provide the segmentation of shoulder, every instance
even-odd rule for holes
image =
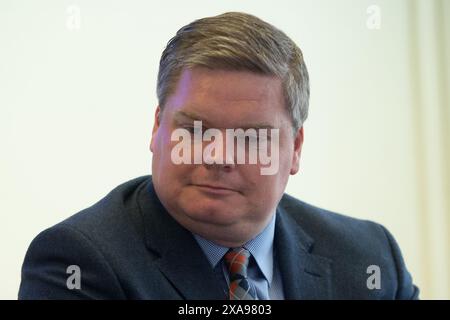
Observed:
[[[383,282],[390,285],[385,286],[385,297],[391,294],[390,298],[404,299],[417,298],[419,290],[412,283],[412,279],[406,268],[399,246],[391,233],[382,225],[373,221],[358,219],[317,207],[285,194],[279,204],[290,220],[295,224],[312,239],[311,253],[328,258],[333,264],[334,271],[337,276],[336,281],[341,282],[339,288],[348,287],[351,291],[359,292],[350,285],[357,279],[359,283],[365,283],[362,279],[367,276],[368,270],[373,266],[379,267],[382,271]]]
[[[289,195],[285,194],[279,204],[289,216],[299,224],[307,234],[311,236],[315,241],[326,238],[329,240],[336,238],[342,241],[353,241],[357,239],[364,239],[373,236],[384,236],[386,229],[376,222],[354,218],[315,206],[295,198]]]
[[[43,231],[34,238],[27,251],[22,268],[22,280],[19,295],[20,299],[65,298],[101,298],[107,296],[114,298],[123,298],[123,291],[117,276],[118,270],[128,267],[136,262],[145,251],[143,245],[141,228],[142,224],[137,199],[139,191],[146,186],[150,176],[143,176],[119,185],[98,202],[63,221]],[[67,267],[72,265],[80,266],[83,275],[85,290],[79,291],[66,290],[65,280],[67,276],[66,271]],[[99,292],[108,293],[103,296]],[[92,285],[88,282],[92,278]]]
[[[295,221],[298,225],[314,242],[314,251],[319,254],[330,257],[335,258],[352,260],[356,258],[369,260],[373,258],[386,257],[391,251],[391,247],[396,249],[397,245],[394,239],[387,229],[380,224],[372,221],[359,219],[351,217],[318,207],[307,203],[286,194],[281,201],[280,205],[289,217]]]
[[[147,185],[148,181],[152,181],[150,176],[141,176],[121,184],[114,188],[104,197],[96,203],[89,207],[84,209],[45,231],[62,229],[65,230],[70,230],[83,235],[87,238],[102,241],[109,241],[118,237],[120,238],[127,234],[135,234],[140,224],[139,206],[137,201],[139,194]]]
[[[84,209],[59,223],[43,231],[35,238],[30,246],[30,250],[35,245],[50,242],[50,245],[59,246],[58,238],[67,243],[67,247],[80,247],[83,243],[90,244],[94,247],[101,248],[106,252],[115,252],[131,250],[130,246],[134,245],[137,243],[142,243],[143,232],[142,227],[142,216],[140,211],[138,198],[141,191],[143,191],[151,180],[151,176],[144,176],[130,180],[121,184],[112,190],[103,198],[96,203],[89,207]]]

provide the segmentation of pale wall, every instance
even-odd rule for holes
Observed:
[[[37,233],[97,201],[116,185],[134,177],[150,173],[151,161],[148,145],[156,102],[155,86],[158,61],[165,44],[178,28],[194,19],[230,11],[242,11],[254,14],[281,28],[302,48],[311,76],[311,93],[310,116],[305,125],[305,139],[301,172],[290,180],[287,192],[315,205],[356,217],[378,221],[387,226],[399,242],[408,266],[416,282],[422,289],[422,298],[450,298],[450,281],[447,272],[450,268],[449,186],[450,176],[448,164],[450,159],[448,85],[450,70],[447,60],[450,50],[449,1],[389,1],[342,0],[301,1],[211,0],[175,1],[75,1],[45,0],[40,1],[0,0],[0,187],[0,299],[16,299],[20,279],[20,269],[26,249]],[[369,15],[365,10],[375,4],[381,11],[380,29],[369,29],[366,24]],[[67,28],[67,21],[79,8],[81,16],[80,29]]]

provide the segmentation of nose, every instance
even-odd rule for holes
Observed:
[[[233,155],[226,152],[226,147],[224,140],[222,144],[223,147],[221,151],[217,152],[219,148],[215,148],[213,152],[203,152],[203,162],[204,166],[208,169],[221,169],[230,171],[235,168],[235,160]],[[207,146],[204,146],[203,150],[205,151],[205,147],[207,148],[213,142],[209,142]],[[222,139],[225,140],[227,139]]]

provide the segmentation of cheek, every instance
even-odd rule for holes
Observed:
[[[294,152],[294,146],[290,139],[289,142],[284,141],[280,142],[279,153],[279,161],[280,175],[285,175],[285,174],[289,175],[290,169],[291,169]]]
[[[174,189],[178,189],[181,182],[188,177],[189,170],[188,166],[180,165],[176,165],[172,162],[171,155],[171,151],[173,147],[177,142],[172,142],[170,132],[162,125],[155,134],[154,137],[152,163],[152,175],[160,179],[162,184],[168,189]]]
[[[240,170],[240,176],[242,177],[242,181],[245,181],[246,188],[244,193],[249,200],[253,202],[262,202],[269,197],[272,193],[277,182],[277,175],[261,175],[260,166],[258,165],[254,165],[252,166],[246,166]]]
[[[278,172],[273,175],[262,175],[260,169],[262,168],[258,165],[256,166],[244,166],[239,172],[241,176],[246,183],[246,190],[245,195],[250,202],[259,207],[268,207],[272,205],[280,199],[285,189],[290,174],[291,162],[286,156],[280,153],[279,166]]]
[[[155,134],[154,139],[154,150],[153,155],[159,163],[161,165],[165,167],[172,165],[171,156],[171,151],[173,147],[176,143],[171,141],[171,133],[163,123]]]

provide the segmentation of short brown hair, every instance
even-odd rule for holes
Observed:
[[[287,110],[292,120],[293,127],[295,132],[302,126],[308,115],[309,96],[310,92],[308,72],[300,49],[285,33],[268,23],[252,15],[238,12],[230,12],[219,15],[196,20],[180,29],[168,43],[161,56],[157,84],[157,94],[161,111],[169,95],[173,93],[183,69],[199,66],[211,69],[246,71],[279,77],[282,81],[283,89]]]

